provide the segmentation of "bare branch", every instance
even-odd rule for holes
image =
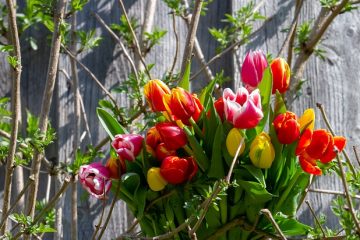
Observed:
[[[305,202],[309,208],[311,213],[313,216],[323,235],[323,238],[326,239],[326,234],[317,216],[316,215],[314,210],[310,204],[310,203],[307,199]]]
[[[265,215],[272,224],[273,225],[275,229],[278,233],[280,235],[281,239],[285,240],[287,239],[274,219],[271,213],[268,209],[262,209],[260,212]]]
[[[6,2],[9,13],[9,26],[11,38],[11,42],[14,47],[13,57],[15,57],[17,61],[17,65],[12,67],[12,75],[13,79],[12,82],[11,105],[12,115],[12,119],[11,123],[12,127],[9,145],[9,153],[7,159],[5,178],[4,191],[3,205],[2,212],[3,210],[2,220],[4,223],[3,227],[0,230],[0,235],[4,234],[6,230],[7,224],[6,218],[4,218],[7,214],[10,204],[11,193],[13,172],[14,168],[14,161],[17,144],[17,137],[19,124],[21,116],[20,108],[21,108],[20,90],[21,70],[22,72],[21,61],[21,52],[18,32],[16,18],[16,10],[15,3],[11,0],[7,0]]]
[[[196,32],[198,27],[198,23],[200,18],[200,14],[202,6],[203,0],[196,0],[194,7],[194,11],[191,18],[191,22],[189,28],[186,41],[184,50],[182,63],[181,65],[180,78],[178,79],[182,79],[184,75],[186,66],[191,62],[192,55],[194,44],[194,43],[196,36]]]
[[[175,47],[175,52],[173,60],[172,66],[169,72],[170,80],[171,82],[173,72],[176,65],[177,60],[178,56],[179,48],[179,39],[178,35],[176,31],[176,24],[175,13],[172,13],[172,18],[173,28],[175,39],[176,49]]]
[[[344,192],[332,190],[322,189],[313,188],[313,189],[308,188],[310,189],[306,189],[310,192],[326,194],[340,195],[344,196],[347,194]],[[352,196],[352,197],[356,199],[360,199],[360,195],[356,195]]]

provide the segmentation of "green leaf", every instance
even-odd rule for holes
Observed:
[[[303,236],[307,234],[312,228],[309,226],[302,223],[301,223],[295,219],[282,214],[275,214],[274,218],[279,227],[286,236]],[[269,228],[273,228],[272,225],[269,225]],[[272,231],[276,232],[275,230]]]
[[[178,87],[182,87],[184,89],[188,91],[190,90],[190,79],[191,65],[191,61],[189,61],[186,66],[185,71],[183,77],[178,84]]]
[[[114,138],[116,136],[114,135],[127,133],[126,129],[122,127],[118,121],[109,113],[105,110],[101,108],[98,108],[96,109],[97,115],[101,123],[105,130],[113,141]]]
[[[264,114],[263,118],[256,127],[255,129],[257,133],[258,134],[262,132],[267,122],[269,114],[270,106],[270,99],[272,92],[272,74],[269,66],[264,71],[262,79],[259,85],[258,84],[258,88],[260,91],[261,101],[263,114]]]
[[[275,196],[270,193],[269,193],[263,185],[259,183],[251,181],[237,180],[237,182],[246,192],[246,193],[253,203],[264,203],[270,200]]]
[[[261,169],[256,167],[252,165],[242,165],[241,167],[246,169],[265,189],[266,187],[266,185],[265,178]]]
[[[278,91],[277,89],[276,94],[274,110],[274,117],[275,117],[280,114],[283,113],[284,113],[288,110],[286,110],[286,106],[283,99],[282,95],[278,92]]]
[[[208,168],[209,161],[202,147],[195,137],[187,127],[183,127],[185,128],[183,129],[186,134],[187,138],[191,148],[192,148],[195,159],[199,167],[202,171],[206,171]]]
[[[208,102],[209,98],[211,98],[216,82],[216,80],[215,78],[201,91],[199,99],[202,104],[202,105],[206,106],[206,105]]]
[[[213,178],[219,179],[223,177],[224,177],[225,173],[224,169],[224,165],[221,152],[221,148],[224,135],[223,130],[222,124],[219,124],[216,131],[213,144],[212,145],[212,152],[210,165],[210,169],[208,173],[208,177]]]

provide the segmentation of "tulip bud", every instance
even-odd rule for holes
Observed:
[[[225,116],[226,120],[232,123],[235,128],[246,129],[252,128],[256,126],[263,117],[260,93],[258,89],[255,90],[249,94],[248,90],[243,87],[240,87],[235,95],[230,88],[226,88],[223,93],[224,107]]]
[[[186,159],[184,158],[180,158],[176,156],[169,156],[164,159],[162,163],[160,168],[160,172],[163,177],[168,183],[175,184],[179,184],[191,179],[192,177],[196,175],[198,168],[193,158],[191,157]]]
[[[297,115],[289,111],[285,112],[287,113],[280,114],[274,119],[273,123],[279,142],[283,144],[290,144],[299,138],[300,133],[300,129],[299,131],[300,126],[298,122],[297,121]]]
[[[164,94],[169,94],[170,90],[167,85],[160,80],[155,79],[157,80],[150,80],[144,87],[144,94],[147,101],[151,108],[153,112],[161,111],[165,111],[166,109],[163,102],[163,98]]]
[[[256,137],[253,141],[250,147],[250,151],[249,156],[254,166],[266,169],[266,168],[270,168],[275,157],[275,151],[272,145],[270,136],[268,135],[264,132],[263,132],[256,136]]]
[[[216,110],[217,113],[222,121],[224,120],[224,102],[223,97],[221,97],[214,102],[214,106]]]
[[[112,143],[112,145],[115,150],[120,158],[125,160],[134,161],[136,157],[140,152],[142,148],[142,144],[143,138],[141,135],[135,134],[119,134],[117,135],[116,135]]]
[[[176,120],[181,120],[185,125],[190,125],[189,120],[192,117],[196,122],[198,120],[201,114],[203,107],[200,102],[195,95],[192,95],[188,92],[182,88],[176,87],[171,90],[171,94],[165,94],[163,99],[167,112]]]
[[[286,61],[282,58],[276,58],[270,63],[272,73],[273,81],[272,95],[273,94],[275,94],[277,89],[280,93],[284,93],[288,88],[290,83],[290,68]]]
[[[110,157],[106,163],[105,167],[107,167],[110,172],[110,178],[115,179],[120,179],[121,174],[125,172],[126,170],[126,165],[123,159],[119,158],[121,159]],[[120,167],[119,165],[120,163]]]
[[[314,109],[310,108],[308,109],[306,109],[303,114],[298,121],[300,125],[300,132],[304,132],[302,131],[306,128],[305,127],[311,130],[315,129],[314,128],[315,120],[315,114]]]
[[[88,165],[84,165],[80,167],[79,172],[79,178],[80,182],[84,189],[88,191],[91,195],[99,199],[105,199],[106,195],[109,191],[111,187],[110,171],[104,166],[99,162],[95,162]]]
[[[247,54],[244,60],[241,70],[241,76],[242,80],[245,85],[245,86],[249,91],[250,92],[256,88],[261,81],[263,76],[263,73],[265,69],[268,65],[266,57],[261,50],[258,50],[253,52],[250,50]]]
[[[164,179],[160,173],[160,168],[156,167],[153,167],[149,169],[147,173],[147,181],[149,186],[151,190],[156,191],[160,191],[164,189],[167,184],[166,180]]]
[[[236,128],[232,128],[229,132],[226,139],[226,145],[228,152],[231,155],[229,156],[235,157],[236,153],[237,150],[243,138],[243,137],[240,131]],[[240,146],[239,156],[242,154],[245,148],[245,144],[243,141],[241,148]]]
[[[176,150],[186,145],[187,141],[187,138],[185,133],[181,128],[176,125],[172,123],[166,122],[162,123],[159,123],[155,126],[159,134],[167,149],[172,150]]]

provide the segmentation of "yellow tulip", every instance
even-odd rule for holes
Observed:
[[[269,135],[264,132],[263,132],[256,136],[256,137],[253,141],[250,147],[250,151],[249,155],[252,162],[254,166],[265,169],[270,168],[275,157],[275,151],[271,142],[271,139]]]
[[[306,109],[303,114],[298,121],[300,125],[300,132],[302,132],[307,125],[307,127],[308,129],[312,130],[314,129],[315,119],[315,113],[313,108],[308,108],[310,109]]]
[[[236,128],[232,128],[228,134],[226,140],[226,146],[229,154],[233,157],[234,157],[241,141],[242,141],[243,137],[241,134],[240,130]],[[239,155],[241,155],[243,152],[245,148],[245,143],[243,143],[240,149]]]
[[[166,180],[161,176],[160,172],[160,168],[156,167],[153,167],[149,169],[147,175],[147,181],[151,190],[156,191],[160,191],[165,188],[165,187],[167,184]]]

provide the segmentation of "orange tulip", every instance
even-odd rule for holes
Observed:
[[[115,179],[120,179],[120,177],[126,170],[125,160],[124,160],[120,158],[116,158],[110,157],[107,161],[105,167],[107,167],[110,172],[110,178]],[[120,168],[119,166],[120,163]]]
[[[161,111],[165,111],[166,109],[163,102],[163,98],[164,94],[169,94],[170,90],[166,84],[160,80],[154,79],[156,80],[150,80],[144,87],[144,94],[147,101],[151,108],[153,112]]]
[[[299,127],[300,129],[300,124],[298,123],[296,114],[293,113],[289,111],[285,112],[287,113],[280,114],[274,119],[273,123],[279,142],[283,144],[290,144],[292,143],[299,138],[300,132]]]
[[[272,73],[273,79],[273,83],[272,94],[275,94],[277,89],[280,93],[284,93],[288,89],[290,82],[290,68],[286,61],[282,58],[277,58],[272,61],[270,65]]]

